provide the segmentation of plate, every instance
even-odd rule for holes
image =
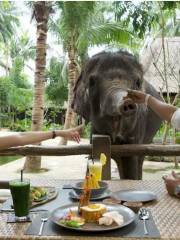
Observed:
[[[31,208],[41,205],[50,201],[56,198],[58,194],[58,190],[54,187],[45,186],[41,187],[44,188],[46,191],[47,193],[48,194],[42,197],[37,200],[33,200],[31,203],[31,207],[29,208]]]
[[[120,190],[122,191],[114,192],[111,196],[111,197],[116,199],[117,200],[125,201],[130,202],[146,202],[154,200],[158,199],[157,198],[156,194],[150,191],[131,190]]]
[[[91,197],[90,200],[93,201],[101,200],[106,198],[110,197],[111,193],[111,191],[110,190],[106,190],[104,193],[97,197]],[[79,200],[80,198],[79,194],[78,196],[73,190],[69,192],[69,196],[73,199],[75,200]]]
[[[110,226],[99,225],[95,223],[86,223],[82,226],[79,228],[75,228],[63,225],[63,224],[59,222],[59,219],[63,217],[66,213],[68,213],[70,209],[73,211],[77,212],[78,210],[78,205],[76,204],[68,204],[70,205],[63,206],[58,208],[53,211],[51,216],[50,218],[52,222],[64,228],[70,229],[78,231],[89,232],[99,232],[113,230],[121,228],[128,225],[134,221],[135,219],[135,213],[130,209],[124,206],[118,205],[105,205],[108,211],[118,211],[124,218],[124,223],[120,226],[119,226],[115,223],[114,223]]]

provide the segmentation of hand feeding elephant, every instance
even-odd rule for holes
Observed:
[[[82,69],[82,71],[75,85],[74,92],[74,98],[72,104],[72,108],[87,121],[90,121],[92,125],[92,134],[100,134],[109,135],[111,138],[112,144],[136,144],[151,143],[154,135],[159,128],[162,121],[148,108],[143,104],[136,105],[131,101],[123,98],[124,90],[128,88],[132,89],[143,90],[159,99],[161,99],[159,95],[152,85],[151,85],[143,79],[143,71],[141,66],[133,55],[122,50],[117,52],[102,52],[91,57],[86,63]],[[142,168],[144,157],[132,156],[134,157],[121,157],[117,154],[111,156],[116,161],[121,179],[142,179]]]

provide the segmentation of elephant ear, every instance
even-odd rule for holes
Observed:
[[[89,84],[84,76],[83,71],[77,80],[74,87],[74,94],[72,104],[72,108],[75,112],[81,116],[88,122],[89,122],[90,118],[90,112],[89,95],[89,89],[88,91]]]

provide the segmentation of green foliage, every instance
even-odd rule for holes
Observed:
[[[79,58],[75,60],[78,62],[80,58],[80,65],[87,58],[88,48],[97,45],[110,45],[120,47],[130,44],[131,48],[137,47],[136,42],[132,34],[131,30],[125,26],[123,26],[121,22],[116,22],[114,18],[114,8],[112,8],[112,4],[107,2],[85,2],[87,1],[79,2],[70,2],[59,2],[57,3],[60,9],[58,18],[55,19],[50,22],[50,29],[53,33],[57,35],[58,39],[62,42],[65,50],[67,51],[67,45],[73,47],[77,52]]]
[[[50,61],[49,67],[46,73],[47,81],[46,93],[48,97],[48,100],[52,101],[53,104],[57,105],[57,104],[62,106],[63,105],[65,100],[67,100],[68,90],[67,81],[68,83],[67,76],[67,69],[65,64],[63,61],[59,61],[58,59],[53,57]]]
[[[21,110],[25,110],[31,107],[32,106],[32,102],[33,94],[31,89],[18,88],[14,86],[13,86],[11,90],[10,98],[10,102],[11,106],[12,106],[18,110],[23,111]]]
[[[61,10],[61,14],[57,22],[57,23],[58,24],[54,23],[53,28],[57,33],[57,34],[63,42],[65,49],[67,49],[68,45],[73,38],[75,44],[78,38],[78,37],[87,26],[87,22],[89,18],[94,10],[94,8],[95,2],[91,1],[79,1],[81,2],[75,1],[71,1],[69,2],[57,2],[58,5]]]
[[[122,26],[122,24],[114,22],[107,22],[105,23],[97,23],[92,26],[88,29],[87,30],[86,35],[83,33],[79,36],[78,43],[78,48],[80,49],[83,44],[85,44],[85,37],[86,36],[86,43],[88,46],[92,46],[97,45],[117,43],[126,44],[132,40],[133,38],[132,34]]]
[[[0,4],[0,41],[7,43],[7,41],[11,38],[14,33],[16,28],[19,24],[19,20],[16,15],[17,13],[15,12],[16,10],[13,2],[7,1],[1,1]]]
[[[9,126],[10,130],[18,132],[23,132],[32,130],[31,129],[31,120],[29,119],[25,119],[21,120],[17,120]]]
[[[0,112],[3,112],[3,109],[5,109],[9,106],[10,102],[10,92],[12,88],[12,84],[8,77],[0,77],[0,106],[1,110]]]
[[[10,80],[17,88],[28,88],[31,86],[28,83],[28,79],[23,70],[24,70],[24,59],[21,57],[16,57],[13,61],[13,65],[11,69],[9,74]]]
[[[90,138],[91,130],[91,123],[89,123],[85,126],[82,137],[84,138],[88,138],[89,139]]]
[[[13,36],[10,42],[10,54],[12,59],[16,59],[18,55],[18,58],[21,58],[23,63],[25,62],[25,60],[31,59],[35,59],[36,53],[36,49],[29,37],[27,33],[28,32],[24,32],[19,36]]]
[[[176,8],[178,4],[176,1],[163,1],[162,5],[162,9],[165,10],[171,10]]]
[[[138,37],[142,39],[147,33],[152,33],[152,28],[156,29],[157,32],[160,24],[161,27],[162,23],[162,19],[161,12],[162,11],[165,18],[166,26],[167,24],[167,29],[165,30],[168,30],[168,29],[169,22],[167,21],[170,17],[174,18],[175,16],[175,9],[179,8],[179,3],[175,1],[157,1],[159,2],[153,1],[145,1],[137,3],[136,4],[131,1],[122,2],[118,1],[114,3],[115,9],[115,14],[117,21],[121,21],[122,22],[124,26],[129,27],[132,25],[134,35],[138,35]],[[173,26],[171,25],[170,29],[169,30],[172,31]]]
[[[32,99],[32,90],[30,89],[19,88],[11,81],[10,77],[1,77],[0,80],[0,114],[1,112],[0,119],[0,126],[3,127],[8,127],[12,124],[14,124],[14,116],[15,118],[17,112],[23,110],[25,111],[26,109],[31,107]]]
[[[145,34],[151,30],[152,25],[154,21],[158,21],[158,12],[157,14],[155,10],[154,12],[154,3],[150,1],[146,1],[135,4],[131,1],[123,2],[118,1],[114,3],[115,9],[115,16],[117,21],[121,21],[122,22],[124,26],[128,27],[132,25],[134,35],[138,35],[139,38],[143,38]]]

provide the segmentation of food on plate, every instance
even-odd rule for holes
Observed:
[[[99,225],[105,225],[109,226],[110,225],[114,222],[119,226],[120,226],[124,223],[124,219],[123,216],[116,211],[109,211],[111,212],[107,212],[103,214],[101,218],[99,218]]]
[[[90,175],[90,171],[87,171],[83,184],[83,186],[81,182],[82,189],[82,193],[81,191],[78,207],[76,212],[76,209],[74,212],[70,209],[59,219],[59,223],[69,227],[75,228],[79,228],[85,224],[86,223],[95,223],[100,225],[104,225],[108,226],[115,222],[118,226],[122,225],[124,221],[123,216],[121,215],[116,211],[112,211],[108,212],[107,209],[106,205],[105,205],[101,203],[90,203],[90,199],[91,193],[94,190],[101,190],[101,187],[95,175],[91,174]],[[101,160],[105,165],[106,161],[106,156],[102,154],[101,155]]]
[[[99,218],[101,218],[103,214],[107,211],[106,206],[103,204],[89,204],[89,205],[81,207],[81,215],[85,220],[87,222],[97,222]]]
[[[70,210],[67,214],[64,214],[66,215],[62,217],[59,222],[64,225],[67,226],[74,228],[78,228],[85,224],[85,220],[81,217],[77,216],[75,212],[74,214],[74,212]]]
[[[32,187],[30,190],[30,197],[31,201],[36,201],[40,200],[45,197],[47,196],[47,190],[45,188],[41,187]]]
[[[98,222],[99,220],[99,225],[104,225],[109,226],[113,223],[113,219],[109,217],[104,217],[106,216],[99,218]]]

